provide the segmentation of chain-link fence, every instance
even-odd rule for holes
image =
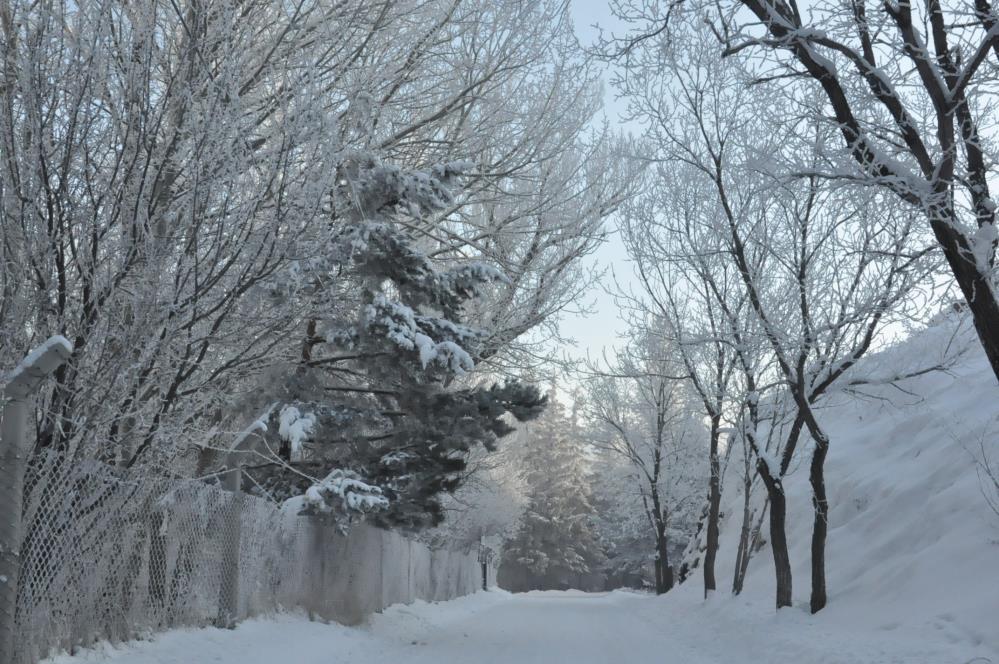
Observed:
[[[474,592],[482,582],[475,554],[433,549],[390,532],[361,525],[344,538],[332,527],[278,508],[268,501],[191,480],[148,479],[95,462],[71,464],[55,453],[35,457],[26,477],[20,580],[17,593],[15,664],[32,664],[54,650],[72,651],[102,639],[121,641],[176,626],[229,625],[236,620],[284,608],[301,607],[318,618],[353,623],[390,604],[420,599],[443,600]]]

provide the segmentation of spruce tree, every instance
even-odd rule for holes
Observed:
[[[558,400],[550,396],[547,409],[543,416],[529,426],[528,433],[529,450],[526,455],[524,477],[529,496],[521,526],[516,536],[507,545],[504,552],[504,563],[523,570],[531,587],[543,589],[571,585],[575,576],[588,574],[599,567],[605,559],[594,524],[594,512],[584,447],[576,429]]]
[[[544,409],[545,401],[536,388],[514,380],[493,384],[460,380],[474,370],[484,332],[463,323],[467,303],[504,276],[488,265],[472,260],[442,265],[430,258],[414,230],[422,220],[451,205],[459,176],[469,164],[448,164],[413,172],[368,156],[357,156],[344,164],[337,206],[347,221],[332,228],[320,257],[301,266],[300,288],[294,295],[326,315],[309,321],[301,361],[279,384],[277,398],[284,406],[273,414],[285,463],[259,471],[257,481],[274,495],[306,494],[305,511],[332,515],[340,524],[363,515],[384,526],[418,528],[435,525],[442,520],[441,493],[454,491],[465,477],[467,455],[476,444],[493,451],[498,440],[514,430],[511,421],[530,421]]]

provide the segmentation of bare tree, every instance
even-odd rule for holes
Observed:
[[[274,395],[266,392],[303,366],[326,370],[342,380],[356,379],[361,358],[323,352],[322,321],[356,312],[357,279],[342,274],[329,245],[351,214],[339,192],[348,164],[367,154],[411,169],[468,159],[463,193],[444,209],[398,221],[441,267],[485,262],[503,273],[469,316],[487,332],[480,358],[515,373],[557,335],[556,316],[579,296],[591,277],[580,261],[602,238],[601,222],[629,190],[609,132],[589,132],[599,101],[596,70],[579,55],[563,2],[438,1],[411,3],[304,0],[295,3],[149,0],[134,3],[6,0],[0,4],[0,258],[0,347],[14,356],[51,332],[64,332],[75,344],[74,354],[45,398],[37,445],[110,462],[198,472],[186,452],[194,442],[207,443]]]
[[[772,128],[801,113],[841,135],[841,150],[825,143],[822,162],[805,165],[822,176],[886,190],[924,217],[971,311],[978,335],[995,374],[999,377],[999,304],[994,283],[996,234],[994,201],[989,182],[995,170],[990,137],[980,129],[995,122],[996,74],[999,63],[999,16],[989,0],[977,0],[970,9],[931,0],[917,6],[909,0],[887,1],[871,14],[865,1],[811,3],[803,13],[795,0],[741,0],[727,3],[669,3],[649,9],[632,2],[615,3],[619,12],[639,24],[633,33],[613,43],[619,53],[627,55],[647,41],[675,30],[684,30],[676,18],[687,13],[709,20],[723,53],[732,56],[750,50],[758,54],[752,65],[756,81],[781,81],[786,91],[784,108],[772,108],[758,119]],[[808,78],[822,91],[820,101],[801,88]]]
[[[723,62],[711,45],[711,36],[703,26],[692,25],[685,33],[630,51],[629,77],[621,83],[634,101],[635,114],[646,118],[662,164],[661,178],[671,183],[676,180],[676,163],[682,163],[713,191],[692,214],[699,224],[725,238],[720,253],[738,279],[796,413],[778,465],[757,446],[758,469],[770,496],[771,536],[778,573],[778,606],[790,605],[790,572],[783,536],[782,480],[804,429],[814,442],[810,471],[814,511],[812,547],[812,611],[819,611],[826,603],[824,560],[828,505],[823,471],[830,440],[814,411],[814,404],[869,350],[885,318],[897,310],[931,264],[922,260],[927,251],[911,250],[919,236],[898,206],[876,193],[863,198],[839,188],[828,187],[814,172],[822,157],[826,129],[807,125],[785,127],[784,134],[760,129],[756,118],[767,115],[777,96],[756,104],[760,92],[752,89],[737,61]],[[769,176],[774,164],[785,162],[788,155],[798,155],[813,168],[807,178],[775,179]],[[670,207],[672,199],[664,196],[659,205]]]
[[[670,251],[676,236],[670,231],[663,232],[656,193],[663,193],[662,189],[650,184],[651,195],[638,197],[626,206],[621,223],[622,236],[630,257],[634,261],[639,293],[619,293],[619,303],[640,320],[647,312],[660,323],[646,332],[657,337],[663,348],[672,348],[678,367],[672,376],[688,381],[708,424],[707,452],[709,468],[705,530],[704,579],[705,595],[716,589],[715,561],[718,545],[722,481],[722,432],[731,422],[727,419],[731,411],[729,398],[736,367],[734,347],[727,335],[728,325],[725,314],[718,306],[710,284]]]
[[[617,353],[611,365],[602,370],[594,368],[594,376],[587,381],[589,415],[595,426],[593,445],[598,449],[622,458],[630,465],[638,483],[643,511],[654,536],[656,587],[658,595],[667,592],[674,586],[674,569],[669,557],[669,538],[674,518],[687,508],[699,491],[696,468],[699,457],[695,446],[699,433],[683,380],[677,377],[683,370],[678,358],[663,341],[663,337],[644,329],[636,329],[628,348]]]

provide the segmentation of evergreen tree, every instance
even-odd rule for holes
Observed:
[[[349,210],[349,222],[332,230],[322,257],[303,265],[299,298],[327,312],[325,318],[310,320],[300,364],[280,383],[278,396],[284,407],[275,415],[284,464],[266,469],[259,480],[271,493],[306,494],[305,511],[331,514],[343,522],[361,514],[385,526],[420,528],[441,522],[440,494],[454,491],[464,478],[468,452],[477,444],[493,451],[499,439],[514,430],[509,418],[522,422],[535,418],[544,408],[545,400],[535,388],[515,381],[492,385],[459,383],[475,366],[484,331],[463,324],[466,303],[504,275],[483,263],[472,261],[448,265],[434,263],[417,241],[419,223],[452,203],[457,178],[468,165],[459,163],[436,166],[426,171],[407,171],[369,157],[357,157],[344,164],[337,205]]]
[[[549,588],[571,584],[573,576],[590,573],[603,563],[604,555],[594,524],[594,514],[584,447],[575,426],[559,402],[550,396],[545,414],[529,427],[528,436],[529,449],[525,459],[525,480],[529,497],[520,529],[504,550],[504,563],[525,571],[530,587]]]

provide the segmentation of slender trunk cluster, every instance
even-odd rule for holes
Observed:
[[[765,544],[762,534],[763,521],[769,515],[769,498],[767,498],[761,508],[754,524],[751,529],[747,547],[744,554],[740,560],[736,572],[736,577],[734,583],[734,594],[741,593],[748,569],[748,566],[753,554],[759,551]]]
[[[912,297],[913,290],[947,270],[961,291],[992,372],[999,378],[999,294],[995,283],[996,204],[989,190],[996,172],[979,128],[996,124],[994,67],[999,59],[999,15],[990,0],[976,0],[972,13],[939,3],[887,2],[874,19],[862,0],[802,12],[795,0],[734,0],[720,4],[677,1],[662,13],[619,12],[619,18],[637,24],[625,37],[605,41],[609,57],[625,58],[630,75],[620,77],[619,86],[648,127],[647,143],[656,147],[653,191],[628,210],[629,248],[654,309],[672,312],[670,293],[684,292],[681,320],[697,320],[701,367],[712,364],[708,349],[722,336],[736,349],[762,345],[765,362],[753,364],[771,386],[767,401],[794,409],[794,422],[779,464],[758,448],[756,469],[766,489],[780,608],[792,602],[785,524],[788,508],[784,481],[798,436],[804,432],[814,443],[807,467],[813,510],[811,541],[811,611],[818,612],[828,604],[825,569],[830,505],[824,470],[832,442],[812,411],[869,350],[886,317],[925,305]],[[738,593],[750,545],[752,509],[746,496],[733,587]],[[704,587],[713,587],[714,519],[709,517]],[[731,316],[740,294],[750,302],[750,316]],[[721,310],[729,329],[719,331],[713,312]],[[726,394],[727,403],[739,403],[739,394]],[[774,417],[770,428],[786,424]]]

